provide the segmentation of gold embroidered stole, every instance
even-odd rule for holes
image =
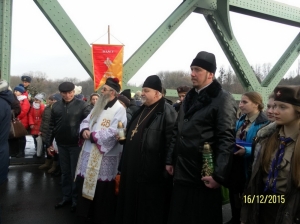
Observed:
[[[82,192],[82,197],[86,198],[90,200],[93,200],[95,193],[98,177],[100,170],[103,155],[99,150],[96,145],[97,144],[91,144],[91,149],[85,176],[84,175],[84,180]],[[115,114],[119,107],[118,107],[115,103],[113,107],[103,111],[101,115],[95,124],[95,127],[97,124],[97,127],[91,129],[96,130],[104,130],[110,127],[110,125]],[[80,154],[77,165],[77,169],[75,170],[78,170],[78,166],[81,160],[82,152],[84,149],[86,142],[87,141],[85,141]]]
[[[82,197],[86,198],[90,200],[93,200],[95,193],[96,186],[97,184],[98,176],[100,169],[103,156],[102,152],[101,154],[100,152],[95,144],[92,144],[92,148],[90,154],[90,155],[87,166],[86,173],[84,180],[82,192]]]

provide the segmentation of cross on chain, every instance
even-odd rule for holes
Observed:
[[[132,140],[132,139],[135,134],[135,133],[139,132],[137,130],[138,126],[138,124],[133,131],[132,129],[132,134],[130,140]]]

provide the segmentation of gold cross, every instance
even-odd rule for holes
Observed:
[[[138,126],[138,124],[133,131],[132,129],[132,134],[130,140],[132,140],[132,139],[135,134],[135,133],[139,132],[137,130]]]

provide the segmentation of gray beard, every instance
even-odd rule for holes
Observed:
[[[147,100],[143,97],[140,98],[142,99],[140,99],[142,104],[144,104],[146,101]]]
[[[96,102],[93,109],[92,108],[90,122],[89,127],[91,132],[93,126],[97,121],[98,117],[99,118],[105,107],[109,101],[109,95],[100,95],[99,99]]]

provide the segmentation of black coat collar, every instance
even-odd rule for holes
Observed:
[[[184,117],[187,118],[191,116],[197,111],[202,108],[210,104],[213,98],[217,97],[219,93],[222,89],[221,85],[215,80],[213,80],[213,81],[209,86],[204,89],[198,94],[195,90],[195,88],[192,88],[187,94],[183,102],[183,108],[185,115]]]
[[[105,110],[106,110],[110,107],[111,107],[116,103],[117,99],[117,97],[114,98],[114,99],[108,102],[104,109]]]
[[[159,104],[157,106],[152,113],[152,114],[148,122],[147,123],[146,127],[150,127],[149,126],[155,118],[158,113],[163,113],[164,111],[165,100],[162,96],[162,98],[156,102]],[[127,126],[127,130],[128,130],[133,120],[144,110],[145,106],[146,105],[142,105],[137,111],[138,112],[134,113],[130,122]]]

